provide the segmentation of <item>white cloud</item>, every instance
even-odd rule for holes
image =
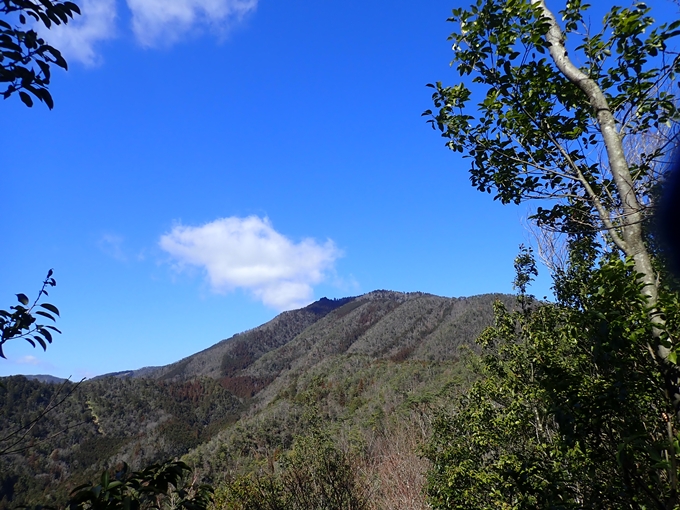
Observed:
[[[126,0],[132,16],[132,30],[138,42],[144,46],[169,46],[186,34],[207,28],[219,34],[225,34],[230,28],[256,9],[258,0]],[[87,65],[94,65],[100,62],[96,47],[99,42],[114,38],[117,34],[116,24],[117,16],[117,0],[82,0],[78,2],[82,15],[77,15],[65,25],[53,25],[49,30],[37,23],[36,27],[42,36],[52,45],[61,51],[68,62],[79,61]]]
[[[16,361],[17,364],[25,364],[37,366],[42,364],[40,360],[34,356],[31,355],[27,355],[22,357],[17,360]]]
[[[65,25],[52,26],[49,30],[44,28],[40,30],[41,35],[52,45],[61,51],[68,62],[76,60],[88,65],[95,65],[98,61],[98,56],[95,47],[98,42],[113,38],[116,32],[116,0],[83,0],[78,2],[82,15],[77,15]]]
[[[244,218],[231,217],[219,219],[198,227],[177,225],[160,239],[160,247],[172,256],[179,271],[191,265],[204,269],[208,280],[213,290],[220,292],[241,288],[249,291],[266,305],[279,310],[291,309],[303,306],[312,301],[313,291],[312,286],[323,281],[336,259],[342,255],[330,239],[321,245],[312,239],[305,239],[297,244],[275,231],[268,219],[251,216]]]
[[[127,0],[127,4],[132,13],[132,29],[138,41],[145,46],[169,45],[188,32],[201,29],[207,27],[219,33],[224,33],[235,23],[239,22],[248,14],[254,11],[257,6],[257,0]]]

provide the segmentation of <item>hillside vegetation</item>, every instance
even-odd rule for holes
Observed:
[[[484,328],[492,323],[492,303],[499,298],[511,307],[514,298],[502,295],[486,295],[467,298],[444,298],[426,294],[377,291],[359,297],[336,300],[323,299],[303,309],[283,313],[266,324],[218,343],[210,348],[167,366],[128,371],[75,384],[51,384],[16,376],[4,379],[0,392],[0,438],[28,424],[30,419],[71,392],[64,401],[26,432],[26,436],[12,447],[12,437],[0,443],[5,451],[0,457],[0,509],[25,504],[63,503],[72,488],[95,477],[102,469],[120,467],[124,461],[136,470],[159,460],[182,457],[195,467],[197,475],[219,487],[249,473],[264,473],[287,451],[295,451],[298,438],[324,438],[360,470],[372,501],[382,498],[407,498],[416,506],[423,504],[424,463],[416,451],[429,429],[429,405],[444,389],[465,384],[469,375],[459,360]],[[408,494],[390,494],[409,486]],[[406,476],[406,485],[394,481]]]

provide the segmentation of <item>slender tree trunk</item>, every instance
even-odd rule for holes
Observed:
[[[680,418],[680,371],[677,365],[669,361],[670,349],[662,344],[659,338],[665,323],[656,310],[658,298],[658,280],[652,265],[651,256],[644,241],[643,228],[644,208],[638,199],[614,116],[604,94],[598,84],[572,63],[564,46],[564,36],[554,15],[547,7],[544,0],[529,0],[541,10],[544,18],[548,20],[550,28],[546,36],[551,57],[562,74],[582,91],[589,100],[602,134],[615,187],[622,206],[622,215],[620,225],[620,235],[616,243],[625,255],[633,259],[635,268],[644,284],[643,291],[648,300],[652,323],[656,326],[654,332],[657,363],[664,374],[666,394],[675,411],[676,417]],[[666,503],[673,508],[677,502],[677,461],[673,454],[669,473],[672,480],[673,490]],[[600,218],[606,224],[610,218]],[[602,217],[603,212],[598,208],[598,212]]]
[[[658,283],[649,252],[644,241],[642,223],[644,219],[644,207],[639,201],[634,186],[619,133],[616,127],[616,121],[605,96],[598,84],[572,63],[563,44],[564,38],[560,27],[554,15],[547,7],[544,0],[531,0],[532,4],[539,7],[550,24],[550,29],[545,37],[550,44],[549,51],[557,67],[565,77],[582,91],[590,102],[604,140],[607,155],[615,186],[622,205],[621,236],[622,242],[619,246],[625,254],[633,259],[636,271],[641,274],[641,279],[645,285],[643,291],[652,307],[658,302]],[[667,358],[669,350],[659,345],[658,353],[663,359]],[[658,315],[654,314],[653,319],[658,326],[663,325]]]

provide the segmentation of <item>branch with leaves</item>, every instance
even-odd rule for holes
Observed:
[[[16,294],[19,304],[11,307],[9,311],[0,310],[0,357],[6,358],[3,351],[4,344],[9,340],[24,339],[35,348],[37,343],[46,351],[48,343],[52,343],[52,332],[61,333],[54,325],[37,323],[38,318],[44,318],[54,323],[59,315],[57,307],[49,303],[40,302],[43,296],[48,296],[47,288],[56,286],[56,280],[52,277],[54,270],[50,269],[34,302],[29,306],[30,301],[27,295],[20,293]]]
[[[77,5],[69,1],[60,1],[42,0],[38,2],[31,0],[0,0],[0,86],[5,86],[4,90],[0,90],[0,94],[6,99],[17,92],[22,102],[30,108],[33,104],[33,97],[38,99],[52,109],[54,104],[48,88],[51,77],[51,65],[67,70],[67,64],[60,51],[44,41],[33,28],[28,29],[27,25],[40,22],[47,30],[53,25],[67,24],[80,10]]]
[[[424,114],[446,139],[449,148],[471,158],[470,179],[475,187],[505,204],[537,199],[544,201],[532,217],[542,226],[572,234],[602,231],[624,257],[632,257],[645,283],[644,291],[653,306],[658,291],[657,280],[644,239],[643,223],[649,215],[650,195],[659,181],[650,182],[651,176],[658,176],[662,149],[671,147],[667,136],[680,119],[677,93],[672,85],[680,68],[680,57],[671,44],[680,33],[680,22],[657,23],[644,3],[636,3],[630,8],[613,7],[604,18],[601,31],[594,33],[586,16],[587,4],[571,0],[556,17],[543,0],[477,0],[470,9],[456,8],[450,20],[460,26],[450,37],[454,53],[453,63],[462,81],[450,87],[432,83],[435,112],[428,110]],[[638,137],[660,138],[661,145],[643,154],[628,154],[622,140]]]
[[[168,461],[161,464],[154,464],[138,472],[130,472],[126,463],[112,478],[107,470],[102,473],[99,485],[86,484],[77,487],[72,491],[70,500],[65,509],[70,510],[116,510],[121,509],[134,510],[166,508],[167,503],[172,508],[186,510],[206,510],[212,501],[213,489],[209,485],[199,484],[195,478],[187,484],[183,483],[185,476],[192,470],[186,463],[179,461]]]

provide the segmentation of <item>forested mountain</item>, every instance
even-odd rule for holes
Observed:
[[[283,313],[264,325],[222,341],[201,352],[167,366],[121,372],[76,384],[51,384],[16,376],[3,379],[0,395],[0,508],[63,501],[71,488],[93,477],[103,468],[127,463],[136,469],[155,461],[186,456],[205,479],[219,482],[251,468],[292,444],[293,438],[309,429],[309,419],[304,417],[311,409],[329,433],[351,439],[364,453],[380,444],[379,438],[401,416],[412,412],[447,385],[461,382],[466,376],[458,361],[464,346],[471,346],[483,328],[492,322],[492,303],[499,298],[510,306],[515,298],[503,295],[485,295],[466,298],[445,298],[426,294],[377,291],[359,297],[334,300],[322,299],[302,309]]]
[[[130,377],[145,377],[168,380],[180,380],[200,376],[216,378],[233,375],[251,364],[264,354],[285,344],[334,309],[354,300],[354,297],[333,300],[324,298],[302,309],[284,312],[265,324],[222,341],[205,350],[172,364],[162,367],[147,368],[129,373]]]

